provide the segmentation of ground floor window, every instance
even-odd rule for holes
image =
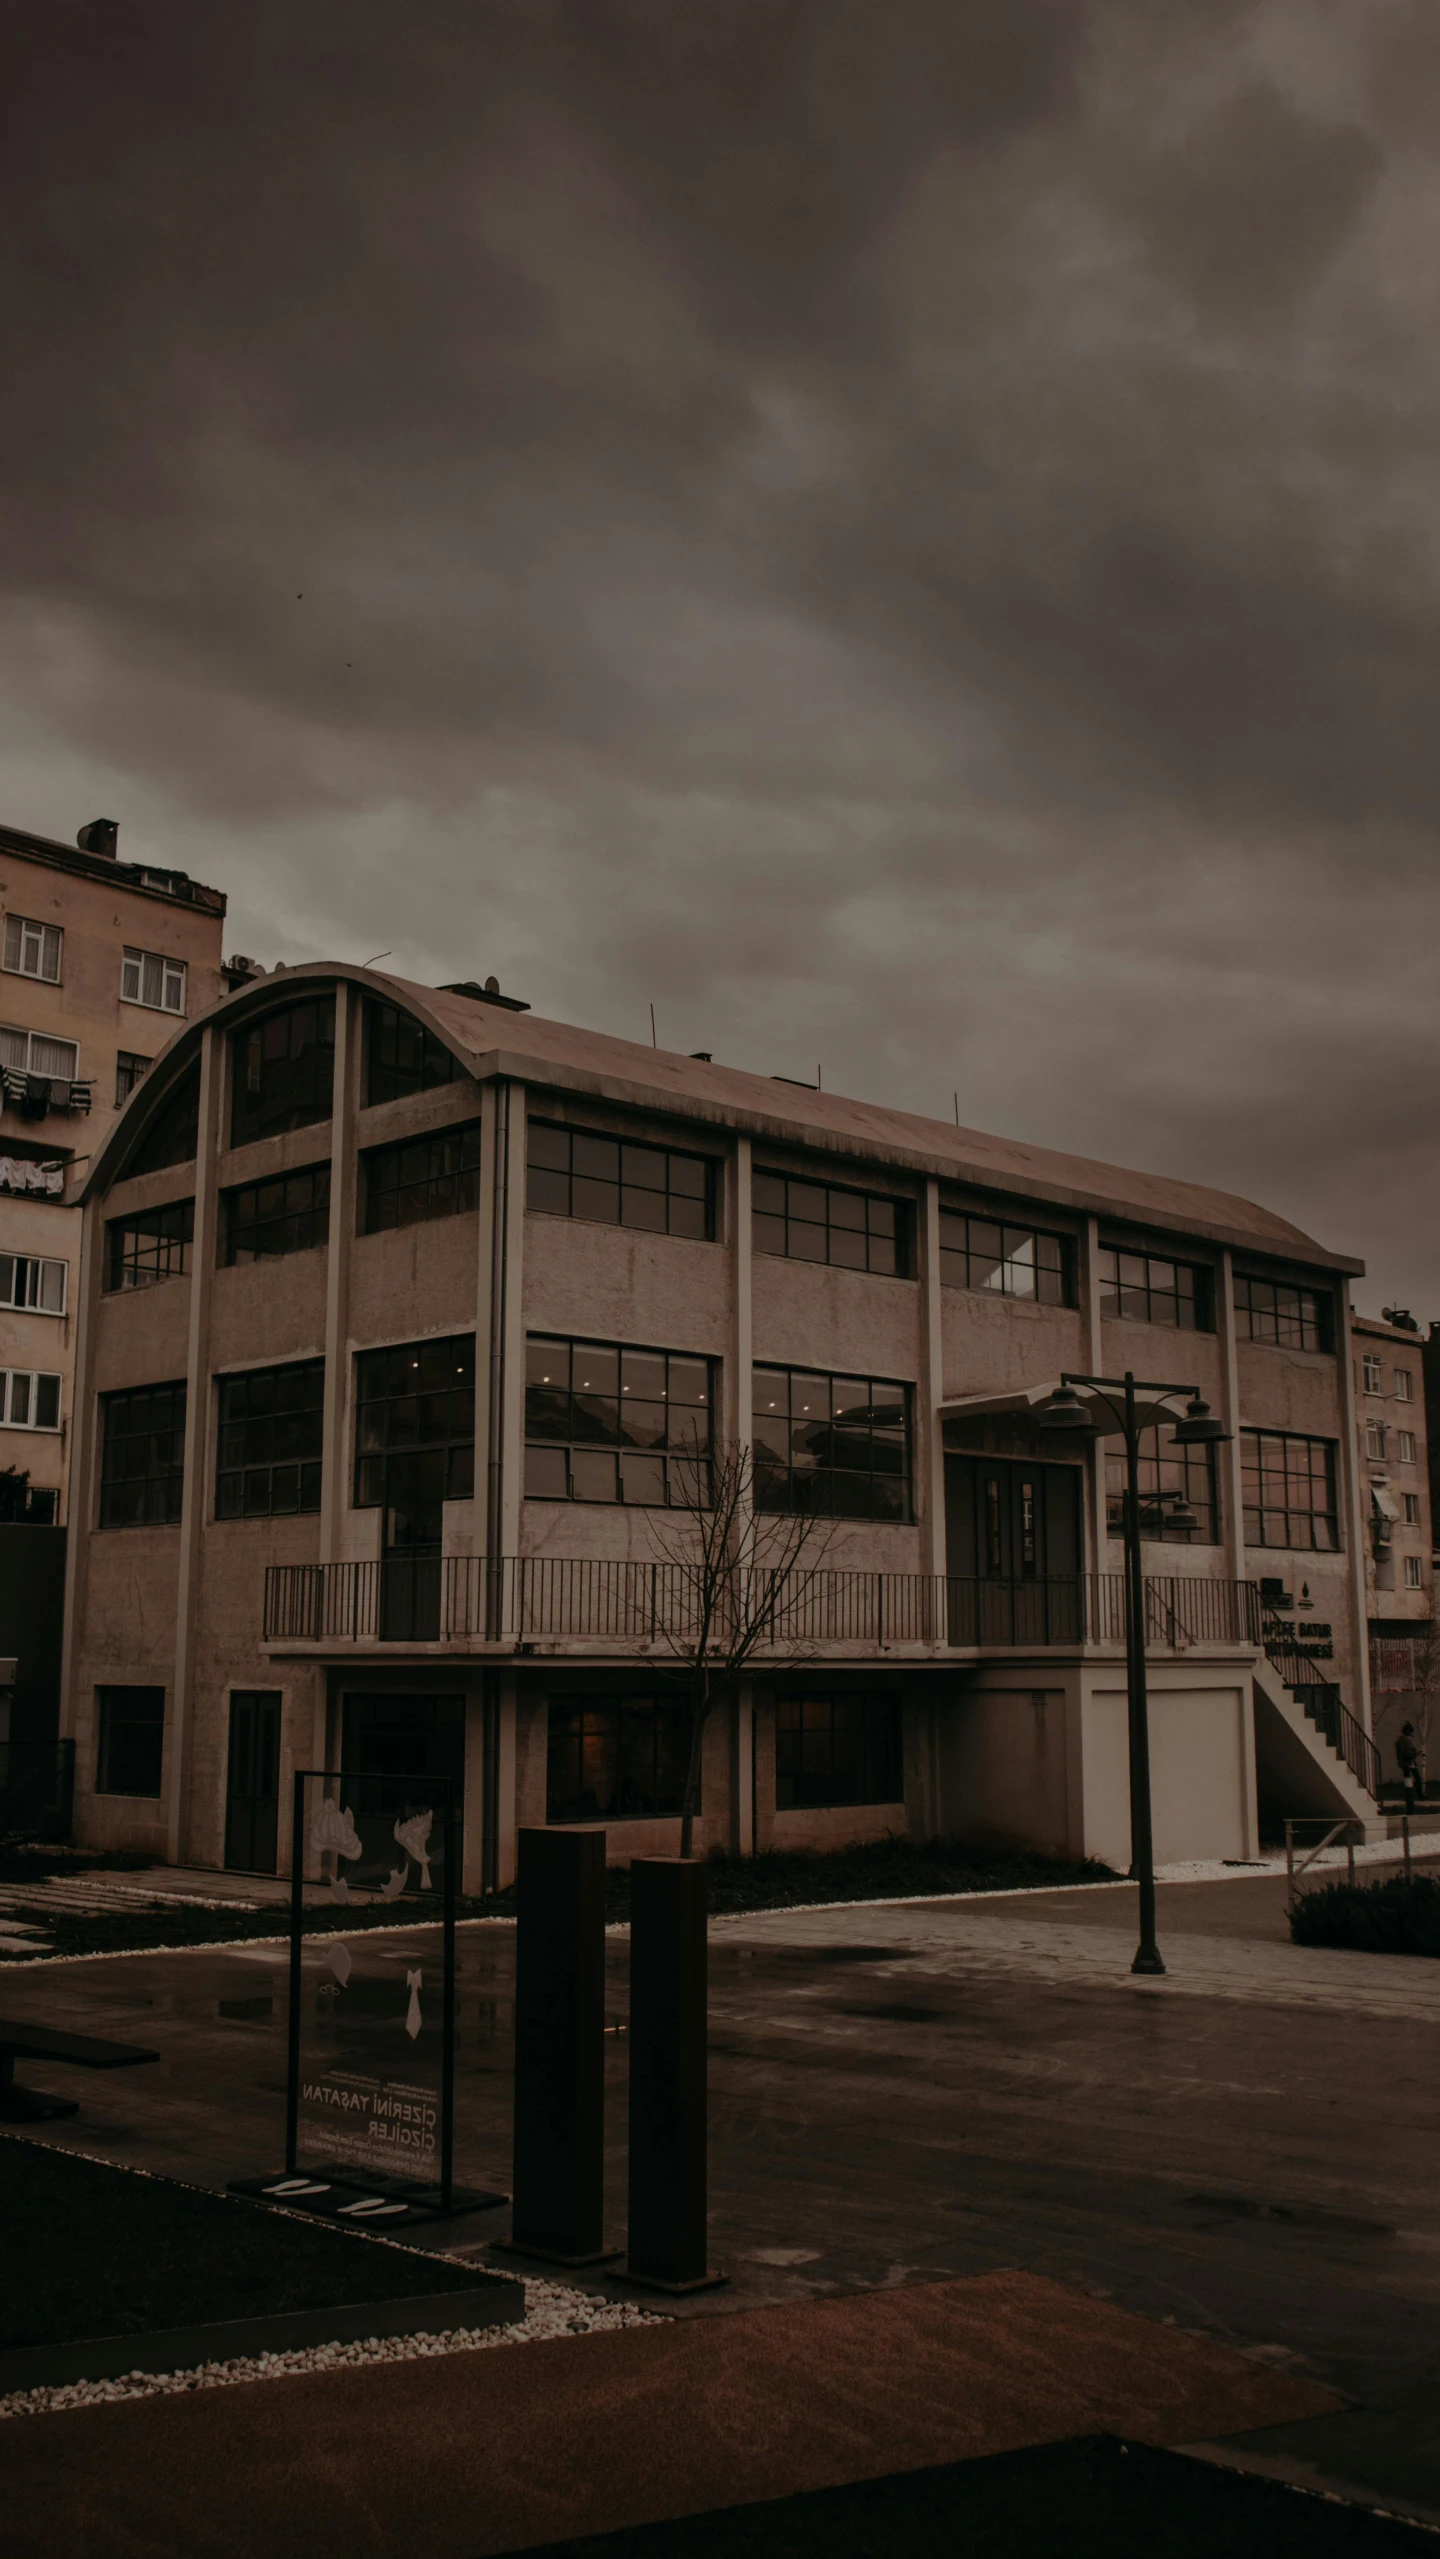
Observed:
[[[547,1818],[552,1823],[672,1816],[681,1814],[691,1739],[691,1712],[683,1702],[645,1697],[552,1699],[549,1710]]]
[[[160,1797],[165,1692],[162,1686],[103,1686],[98,1689],[99,1729],[96,1791],[101,1794],[156,1798]]]
[[[900,1700],[884,1695],[858,1693],[825,1697],[780,1697],[776,1706],[776,1809],[791,1810],[901,1802],[903,1795]]]

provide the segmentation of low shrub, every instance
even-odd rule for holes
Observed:
[[[1367,1885],[1337,1884],[1300,1894],[1290,1917],[1292,1939],[1296,1943],[1379,1953],[1440,1957],[1440,1880],[1429,1876],[1400,1876]]]

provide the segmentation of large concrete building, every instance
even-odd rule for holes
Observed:
[[[1199,1388],[1232,1433],[1221,1448],[1180,1450],[1156,1427],[1143,1456],[1156,1832],[1160,1857],[1251,1855],[1267,1815],[1374,1809],[1367,1671],[1367,1534],[1351,1372],[1347,1261],[1254,1204],[535,1019],[494,985],[428,989],[347,965],[309,965],[245,987],[171,1043],[100,1150],[88,1183],[65,1680],[80,1838],[188,1861],[284,1868],[287,1778],[301,1767],[448,1773],[463,1786],[467,1884],[507,1879],[517,1822],[603,1820],[614,1856],[674,1848],[687,1723],[666,1645],[663,1557],[687,1449],[753,1444],[760,1501],[829,1521],[817,1581],[707,1729],[699,1841],[733,1850],[945,1831],[1128,1860],[1125,1681],[1115,1447],[1047,1427],[1037,1408],[1067,1369]],[[1301,1591],[1331,1630],[1324,1662],[1303,1639]]]

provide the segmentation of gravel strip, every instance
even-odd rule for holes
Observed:
[[[167,2374],[143,2373],[31,2390],[0,2398],[0,2420],[84,2408],[129,2399],[188,2392],[335,2369],[406,2360],[666,2322],[663,2314],[545,2279],[525,2279],[526,2318],[511,2325],[366,2339],[213,2363]]]

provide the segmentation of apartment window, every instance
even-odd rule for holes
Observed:
[[[126,1161],[123,1177],[130,1178],[195,1160],[198,1144],[200,1081],[198,1064],[182,1078],[169,1098],[163,1103]]]
[[[804,1511],[832,1517],[900,1521],[910,1518],[910,1387],[892,1382],[766,1366],[754,1369],[753,1438],[756,1506],[766,1511]]]
[[[681,1814],[691,1745],[692,1715],[687,1705],[648,1697],[581,1697],[549,1701],[546,1820],[553,1823],[671,1817]]]
[[[1331,1346],[1330,1299],[1320,1291],[1237,1272],[1234,1282],[1234,1300],[1238,1337],[1282,1347],[1326,1352]]]
[[[3,968],[7,972],[58,984],[61,976],[62,932],[59,927],[30,920],[11,914],[6,917],[3,950]]]
[[[63,1316],[66,1311],[68,1265],[66,1261],[0,1253],[0,1307],[22,1309]]]
[[[152,1063],[151,1059],[138,1053],[121,1051],[117,1053],[115,1101],[117,1109],[125,1103]]]
[[[1206,1268],[1148,1253],[1101,1247],[1101,1315],[1188,1330],[1213,1330],[1210,1275]]]
[[[413,1522],[423,1514],[438,1541],[440,1503],[473,1496],[474,1432],[474,1335],[466,1334],[369,1351],[357,1357],[356,1507],[388,1506]],[[398,1538],[401,1545],[425,1542],[419,1536]]]
[[[61,1379],[58,1374],[17,1370],[0,1370],[0,1423],[6,1427],[39,1430],[58,1430],[60,1426]]]
[[[909,1203],[891,1197],[864,1193],[769,1172],[755,1172],[752,1189],[753,1248],[759,1252],[887,1275],[908,1276],[911,1270]]]
[[[1340,1544],[1336,1492],[1335,1443],[1299,1435],[1257,1430],[1241,1430],[1241,1447],[1245,1542],[1252,1547],[1288,1547],[1301,1550],[1338,1551]]]
[[[1382,1422],[1372,1419],[1365,1423],[1366,1455],[1368,1460],[1376,1462],[1384,1461],[1387,1454],[1387,1429]]]
[[[1407,1524],[1417,1526],[1421,1524],[1422,1518],[1420,1495],[1413,1492],[1406,1492],[1403,1496],[1404,1519]]]
[[[42,1076],[67,1085],[78,1077],[79,1052],[77,1043],[29,1031],[16,1026],[0,1028],[0,1067],[21,1074]]]
[[[125,947],[122,960],[122,1001],[182,1017],[186,1009],[186,965],[163,954]]]
[[[1383,1394],[1383,1365],[1379,1355],[1362,1355],[1362,1386],[1365,1393]]]
[[[106,1224],[105,1287],[110,1292],[141,1289],[189,1272],[194,1220],[194,1200],[188,1199],[133,1213]]]
[[[1416,1435],[1412,1431],[1401,1429],[1396,1433],[1397,1451],[1397,1462],[1404,1464],[1412,1464],[1416,1461],[1417,1449]]]
[[[315,1513],[321,1508],[324,1358],[221,1377],[218,1382],[218,1442],[215,1505],[216,1519]]]
[[[253,1028],[236,1032],[232,1039],[232,1145],[237,1146],[328,1120],[333,1110],[335,1004],[332,994],[296,1002],[266,1014]]]
[[[1423,1587],[1423,1561],[1419,1556],[1409,1556],[1404,1559],[1404,1585],[1407,1589],[1418,1590]]]
[[[363,1231],[367,1233],[389,1230],[476,1210],[479,1201],[480,1129],[477,1123],[367,1151],[361,1158],[364,1187]]]
[[[1074,1304],[1072,1248],[1066,1238],[1020,1226],[942,1209],[939,1222],[941,1281],[946,1285],[992,1292],[1058,1306]]]
[[[1413,1374],[1409,1369],[1396,1368],[1394,1375],[1394,1394],[1397,1401],[1413,1401]]]
[[[776,1704],[776,1807],[778,1811],[872,1804],[896,1804],[903,1799],[900,1701],[887,1696],[859,1694],[824,1698],[780,1696]]]
[[[703,1358],[662,1351],[532,1336],[527,1346],[526,1497],[658,1507],[694,1500],[698,1491],[708,1494],[716,1363]]]
[[[1210,1447],[1173,1447],[1170,1426],[1152,1425],[1141,1432],[1138,1478],[1141,1535],[1145,1540],[1193,1545],[1214,1545],[1219,1541],[1214,1450]],[[1123,1534],[1126,1473],[1123,1437],[1106,1439],[1107,1531],[1116,1538]],[[1187,1513],[1193,1515],[1195,1526],[1184,1525]]]
[[[458,1079],[464,1070],[448,1048],[409,1014],[387,1003],[366,999],[366,1104],[371,1106],[441,1087]]]
[[[179,1520],[183,1495],[186,1419],[186,1386],[184,1380],[101,1396],[102,1435],[100,1517],[101,1528],[170,1523]]]
[[[330,1168],[328,1162],[260,1182],[238,1186],[221,1194],[223,1263],[232,1266],[309,1250],[325,1244],[329,1236]]]
[[[704,1240],[714,1236],[715,1165],[713,1159],[667,1148],[601,1136],[533,1119],[528,1129],[527,1202],[530,1210]]]
[[[100,1794],[158,1798],[161,1792],[165,1690],[161,1687],[133,1686],[102,1686],[97,1690],[98,1720],[98,1748],[96,1790]]]

